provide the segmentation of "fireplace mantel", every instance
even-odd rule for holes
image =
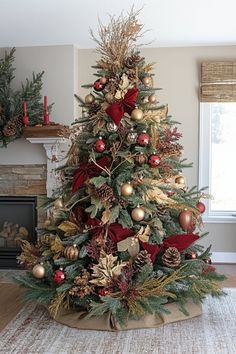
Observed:
[[[60,185],[60,179],[56,170],[59,167],[66,163],[66,159],[67,153],[71,144],[69,139],[61,137],[34,138],[27,137],[26,140],[33,144],[42,144],[45,150],[47,159],[47,180],[46,184],[47,194],[48,197],[52,197],[54,192]]]

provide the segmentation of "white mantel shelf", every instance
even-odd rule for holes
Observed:
[[[61,180],[56,171],[57,168],[65,164],[66,160],[65,159],[70,146],[70,140],[62,137],[35,138],[29,138],[31,137],[25,139],[34,144],[42,144],[45,150],[47,159],[47,180],[46,184],[47,194],[48,197],[52,197],[54,192],[61,184]]]

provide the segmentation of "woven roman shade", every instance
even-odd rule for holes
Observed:
[[[236,62],[230,61],[224,62],[206,62],[202,63],[201,68],[201,85],[200,100],[203,102],[236,102]]]

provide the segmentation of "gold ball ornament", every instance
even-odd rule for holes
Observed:
[[[45,269],[43,265],[41,264],[37,264],[33,267],[32,272],[32,274],[35,278],[40,279],[44,278],[45,274]]]
[[[134,120],[139,121],[143,119],[143,111],[141,109],[135,108],[131,113],[131,119]]]
[[[147,76],[142,79],[142,83],[146,86],[149,86],[152,82],[151,77],[149,76]]]
[[[85,103],[88,104],[92,104],[95,100],[95,96],[91,94],[89,94],[85,96]]]
[[[54,201],[54,206],[56,209],[60,209],[63,208],[63,202],[61,198],[57,199]]]
[[[148,101],[153,104],[156,103],[157,100],[155,94],[152,94],[148,97]]]
[[[138,206],[132,210],[131,215],[132,219],[135,221],[142,221],[144,219],[145,215],[145,213],[143,209],[139,206]]]
[[[148,96],[144,96],[142,99],[142,103],[145,104],[149,103],[149,97]]]
[[[133,186],[129,183],[124,183],[121,187],[121,195],[124,196],[129,196],[133,194]]]
[[[175,183],[180,184],[184,184],[185,183],[185,179],[184,176],[180,176],[182,175],[178,176],[175,178]]]
[[[79,250],[77,246],[78,245],[75,245],[71,246],[67,246],[64,251],[64,255],[68,260],[72,260],[73,261],[78,259],[79,255]]]
[[[108,103],[112,103],[114,98],[114,96],[109,92],[105,94],[105,98]]]
[[[105,77],[101,77],[99,81],[101,82],[99,83],[106,84],[107,82],[107,78]]]

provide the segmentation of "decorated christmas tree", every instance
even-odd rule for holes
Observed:
[[[17,278],[17,282],[27,288],[26,297],[45,303],[53,317],[57,318],[64,311],[86,314],[86,320],[110,316],[124,328],[130,320],[141,320],[148,314],[155,316],[168,312],[168,304],[175,304],[187,317],[189,300],[199,304],[207,294],[219,296],[223,293],[218,281],[224,278],[216,273],[210,259],[210,247],[206,249],[195,243],[205,235],[200,233],[201,217],[205,207],[201,199],[207,196],[196,188],[188,188],[181,169],[192,166],[181,158],[182,147],[179,141],[181,136],[165,105],[159,104],[152,73],[153,64],[146,63],[136,46],[143,29],[137,18],[138,12],[131,11],[128,16],[113,17],[107,26],[99,24],[99,40],[91,33],[97,44],[97,51],[102,56],[93,68],[97,79],[94,83],[82,86],[90,90],[84,99],[77,97],[82,110],[82,116],[76,120],[71,133],[72,143],[66,164],[61,170],[62,186],[46,204],[49,215],[44,229],[38,231],[38,242],[34,246],[24,240],[19,261],[29,269],[26,275]]]

